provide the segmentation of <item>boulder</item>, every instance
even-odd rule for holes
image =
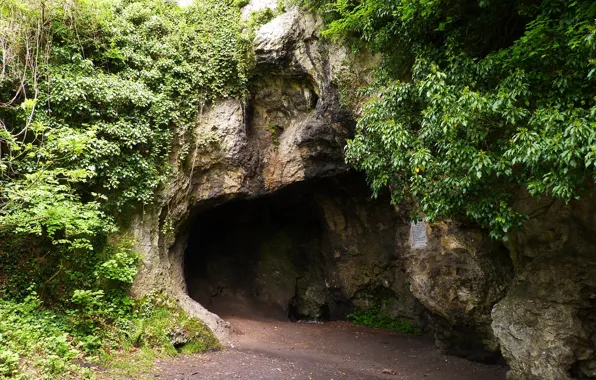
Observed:
[[[503,245],[491,239],[486,232],[476,227],[469,227],[450,221],[425,226],[427,242],[418,246],[413,243],[411,235],[412,226],[401,229],[398,239],[401,243],[400,251],[414,296],[423,304],[430,313],[437,347],[445,353],[483,362],[494,362],[500,359],[499,344],[491,329],[491,311],[494,305],[504,297],[506,293],[513,276],[513,268],[507,251]]]

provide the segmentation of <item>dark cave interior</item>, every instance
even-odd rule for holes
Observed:
[[[324,270],[322,251],[323,239],[323,229],[317,205],[313,198],[312,187],[297,185],[261,198],[233,201],[206,211],[197,216],[189,231],[188,245],[185,254],[185,275],[189,295],[211,311],[224,317],[235,316],[249,316],[255,318],[294,319],[293,305],[296,301],[298,281],[318,272],[320,278]]]

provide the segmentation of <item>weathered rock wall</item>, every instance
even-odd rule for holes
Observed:
[[[144,210],[133,223],[131,231],[136,238],[143,260],[132,293],[141,296],[154,289],[164,289],[188,311],[203,319],[221,339],[225,339],[230,326],[190,297],[184,270],[184,257],[193,220],[203,211],[237,199],[250,199],[274,193],[290,185],[316,179],[341,176],[348,170],[343,159],[343,149],[354,125],[353,115],[356,111],[341,108],[337,83],[346,72],[345,62],[349,55],[344,49],[322,42],[318,33],[320,22],[316,17],[291,9],[265,25],[257,32],[255,40],[256,69],[260,74],[253,84],[248,100],[226,99],[204,107],[191,137],[180,130],[170,160],[175,171],[155,206]],[[347,189],[337,187],[311,193],[320,217],[321,269],[295,280],[295,288],[277,296],[281,307],[288,307],[288,298],[297,316],[317,318],[325,307],[329,316],[340,317],[357,307],[368,307],[380,293],[391,302],[385,305],[392,314],[421,327],[425,326],[424,309],[410,292],[410,281],[419,299],[432,311],[435,321],[440,316],[446,321],[437,336],[439,344],[449,348],[453,339],[465,339],[470,333],[479,334],[478,341],[489,340],[488,347],[495,348],[485,329],[488,319],[487,307],[495,296],[488,291],[494,270],[489,261],[466,272],[477,288],[469,289],[473,315],[468,317],[466,305],[450,306],[445,297],[444,311],[431,305],[433,297],[444,298],[440,290],[427,293],[417,276],[425,271],[416,269],[432,252],[475,265],[465,255],[464,250],[456,255],[454,249],[426,250],[427,254],[416,260],[417,254],[407,248],[407,236],[394,237],[397,230],[405,231],[408,224],[389,207],[382,207],[349,185]],[[350,77],[367,78],[375,57],[349,61]],[[456,286],[446,287],[447,282],[436,276],[432,279],[446,292],[457,292]],[[428,271],[437,271],[436,265],[453,264],[453,260],[442,261],[430,259]],[[481,257],[490,257],[481,249],[471,249]],[[451,278],[461,273],[461,267],[451,266],[456,272]],[[475,326],[471,331],[452,326]]]
[[[592,199],[572,202],[568,205],[548,199],[520,202],[518,208],[532,216],[521,231],[510,234],[508,245],[515,261],[516,277],[506,297],[494,307],[492,314],[492,328],[501,345],[503,354],[512,368],[507,379],[516,380],[539,380],[590,379],[596,378],[596,204]]]
[[[409,288],[409,281],[403,263],[398,254],[399,240],[396,240],[396,231],[409,224],[390,205],[389,198],[382,196],[378,199],[371,199],[369,190],[364,181],[357,176],[352,176],[351,181],[340,186],[334,186],[316,195],[316,201],[321,213],[325,233],[323,250],[327,271],[327,286],[331,295],[339,300],[348,300],[351,306],[362,309],[373,307],[384,307],[387,313],[423,330],[427,327],[426,313],[422,306],[415,298]],[[346,313],[354,310],[341,310],[342,302],[335,302],[335,309],[331,308],[331,317],[344,318]]]
[[[496,362],[500,357],[500,348],[491,328],[491,311],[494,305],[504,297],[513,277],[513,267],[507,251],[501,243],[491,240],[487,233],[476,227],[467,226],[451,221],[427,226],[428,244],[421,248],[413,248],[408,238],[410,234],[409,228],[402,228],[399,232],[400,251],[408,276],[413,294],[426,308],[430,313],[437,346],[441,350],[446,353],[484,362]]]

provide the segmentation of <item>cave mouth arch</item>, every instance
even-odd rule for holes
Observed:
[[[189,296],[207,309],[223,318],[244,317],[254,319],[301,320],[342,320],[355,309],[370,308],[370,295],[382,295],[392,312],[409,317],[419,312],[409,307],[411,298],[396,250],[396,231],[403,223],[386,197],[371,200],[370,191],[363,177],[356,172],[338,176],[314,179],[290,185],[273,193],[260,197],[232,201],[197,211],[187,224],[183,265],[186,288]]]
[[[323,287],[325,282],[324,247],[324,228],[320,209],[315,199],[316,189],[330,182],[321,180],[293,185],[269,195],[252,199],[235,200],[205,211],[196,216],[189,228],[188,244],[184,256],[184,272],[188,293],[196,301],[222,318],[239,317],[282,320],[307,318],[318,319],[329,319],[330,315],[327,309],[327,292]],[[300,312],[304,307],[300,294],[300,286],[319,288],[318,303],[307,312]]]
[[[413,304],[396,249],[396,231],[404,225],[386,195],[373,200],[366,182],[360,174],[352,172],[333,177],[312,179],[290,185],[273,193],[260,197],[229,201],[220,205],[199,209],[187,222],[183,267],[187,294],[208,310],[223,318],[240,317],[255,319],[300,320],[343,320],[356,309],[371,308],[371,295],[382,295],[391,313],[415,320],[419,319],[419,310]]]

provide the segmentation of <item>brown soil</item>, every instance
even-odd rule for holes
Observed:
[[[229,342],[225,342],[226,349],[219,352],[182,356],[178,358],[158,361],[155,369],[155,376],[160,379],[287,379],[354,380],[358,379],[433,380],[504,380],[507,368],[500,366],[493,366],[470,362],[459,358],[443,355],[438,352],[430,336],[413,336],[391,331],[355,326],[348,322],[329,322],[324,324],[283,322],[274,320],[256,320],[234,317],[228,319],[236,331]]]

